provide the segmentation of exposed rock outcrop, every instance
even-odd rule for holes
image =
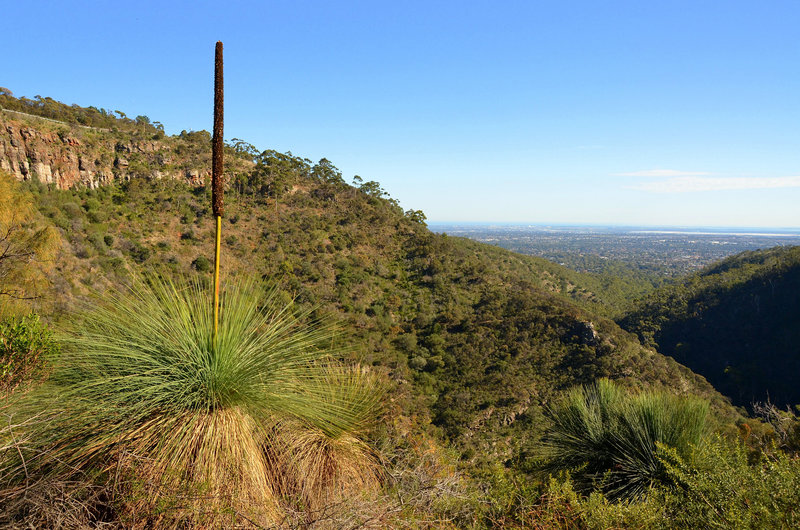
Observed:
[[[197,157],[197,167],[186,167],[186,157],[178,154],[174,138],[168,138],[164,141],[129,138],[117,139],[112,132],[73,127],[42,121],[40,127],[36,119],[25,119],[0,111],[0,168],[13,175],[19,180],[36,180],[60,189],[67,189],[79,186],[94,188],[118,180],[128,180],[133,177],[184,179],[192,185],[200,185],[211,175],[203,156]]]
[[[600,337],[595,328],[594,324],[590,321],[576,321],[575,326],[575,334],[580,342],[585,345],[594,346],[600,342]]]

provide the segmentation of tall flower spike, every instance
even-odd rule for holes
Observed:
[[[216,223],[215,242],[214,283],[214,316],[212,342],[215,349],[217,344],[217,333],[219,317],[219,281],[221,238],[221,219],[223,215],[223,120],[224,109],[223,98],[224,93],[223,84],[223,68],[222,41],[217,41],[215,51],[214,116],[212,146],[212,208]]]
[[[215,57],[214,111],[212,149],[212,207],[215,218],[224,216],[223,191],[223,120],[224,106],[223,101],[224,97],[223,80],[223,43],[219,40],[216,44]]]

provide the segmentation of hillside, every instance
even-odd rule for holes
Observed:
[[[540,435],[541,407],[562,389],[603,376],[623,379],[636,386],[655,385],[713,396],[710,385],[673,361],[644,348],[610,321],[593,316],[551,290],[552,273],[536,268],[536,261],[466,240],[434,235],[390,202],[338,183],[320,182],[311,177],[292,185],[295,190],[275,206],[269,197],[230,194],[224,237],[227,273],[244,272],[272,279],[291,297],[337,320],[352,334],[362,359],[387,368],[400,389],[410,381],[418,413],[428,416],[452,441],[509,456],[518,441]],[[89,291],[127,280],[131,272],[156,269],[172,274],[209,274],[213,242],[211,221],[206,214],[206,190],[171,181],[134,180],[122,187],[109,186],[94,190],[38,191],[40,208],[63,230],[66,254],[57,267],[50,299],[58,300],[55,317],[68,314],[71,304]]]
[[[429,422],[468,459],[505,460],[522,454],[543,433],[543,407],[565,388],[608,376],[635,387],[653,386],[711,397],[720,412],[733,413],[705,380],[668,358],[647,349],[613,323],[577,306],[574,301],[594,296],[571,282],[576,274],[554,264],[463,239],[433,234],[425,227],[421,211],[404,211],[375,182],[356,180],[357,187],[345,184],[340,172],[326,159],[316,164],[294,156],[267,151],[257,155],[230,148],[229,183],[224,231],[225,274],[246,273],[275,281],[288,297],[336,320],[351,336],[356,353],[363,361],[385,368],[394,382],[396,396],[423,427]],[[115,178],[94,189],[78,184],[50,188],[31,178],[28,188],[36,194],[40,211],[59,229],[64,242],[49,294],[40,301],[40,309],[54,320],[67,318],[74,303],[91,291],[126,282],[134,272],[159,270],[168,274],[199,274],[207,277],[214,250],[207,188],[183,179],[150,177]],[[162,160],[181,161],[186,139],[177,136],[156,144]],[[86,136],[101,133],[74,129],[68,133],[79,141],[62,145],[67,158],[85,159]],[[100,137],[96,148],[101,155],[113,142]],[[5,131],[22,129],[22,125],[7,121]],[[12,144],[7,132],[1,141]]]
[[[800,403],[800,387],[797,382],[800,371],[800,285],[800,247],[777,247],[768,250],[745,252],[713,264],[675,284],[661,288],[644,299],[638,308],[618,321],[622,327],[638,335],[642,341],[706,377],[718,390],[732,399],[735,404],[746,406],[757,401],[770,401],[782,407]]]
[[[471,460],[508,460],[526,454],[544,430],[543,408],[564,389],[606,376],[632,387],[660,387],[711,398],[717,411],[731,419],[736,414],[705,380],[669,358],[654,352],[595,311],[610,294],[580,274],[540,258],[524,256],[484,244],[429,232],[422,211],[404,211],[374,182],[355,177],[351,186],[326,158],[316,163],[291,154],[257,150],[244,141],[226,147],[227,204],[223,232],[223,275],[245,274],[268,279],[299,304],[337,321],[351,339],[353,355],[386,371],[393,382],[396,401],[422,427],[429,426]],[[22,108],[50,119],[0,112],[0,166],[25,182],[44,218],[59,230],[63,246],[45,293],[35,305],[52,323],[68,318],[74,307],[90,293],[129,282],[132,274],[156,271],[168,275],[199,275],[207,279],[213,256],[213,230],[208,189],[204,184],[210,149],[208,132],[200,131],[166,137],[146,119],[117,118],[106,111],[68,107],[48,99]],[[4,94],[3,105],[21,101]]]

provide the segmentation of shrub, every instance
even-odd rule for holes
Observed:
[[[672,508],[676,526],[692,528],[800,528],[800,460],[780,451],[763,453],[751,463],[752,455],[743,443],[714,438],[697,445],[689,456],[682,456],[674,448],[661,448],[660,455],[673,482],[679,486],[682,497]]]
[[[88,247],[80,243],[76,243],[74,246],[74,253],[77,258],[84,259],[90,258],[92,254]]]
[[[96,211],[100,209],[102,205],[96,198],[88,198],[84,203],[84,207],[87,212]]]
[[[149,248],[137,241],[133,241],[128,245],[126,250],[133,260],[138,263],[142,263],[149,259],[151,252]]]
[[[771,427],[773,431],[775,440],[779,447],[785,451],[796,455],[800,455],[800,417],[790,409],[781,410],[770,402],[758,402],[752,404],[754,415],[759,418]],[[796,406],[796,410],[800,411],[800,406]]]
[[[104,210],[90,210],[87,215],[90,222],[95,223],[101,223],[105,222],[108,218],[108,213]]]
[[[26,382],[40,379],[45,372],[48,360],[59,351],[53,340],[52,332],[40,322],[37,314],[21,317],[12,317],[0,321],[0,393],[7,394]]]
[[[25,191],[16,180],[4,171],[0,170],[0,317],[11,314],[28,300],[40,295],[43,286],[49,283],[55,256],[61,244],[57,231],[46,223],[42,223],[37,219],[36,210],[32,195]]]
[[[97,302],[62,339],[64,350],[49,382],[19,405],[32,419],[45,412],[47,421],[29,421],[19,446],[0,455],[0,486],[18,492],[28,479],[86,477],[108,469],[115,487],[128,488],[122,510],[141,518],[160,507],[172,507],[157,520],[159,526],[199,523],[220,527],[225,513],[237,513],[265,524],[279,517],[281,495],[293,498],[305,508],[377,483],[376,466],[360,435],[375,418],[380,397],[374,379],[362,369],[345,367],[333,360],[343,353],[333,348],[334,330],[326,324],[304,322],[308,314],[296,314],[291,306],[281,306],[274,292],[264,298],[257,284],[243,281],[222,292],[219,331],[215,342],[212,337],[213,310],[209,292],[198,283],[182,284],[154,280]],[[119,474],[130,480],[118,482]]]
[[[96,250],[102,251],[106,250],[106,246],[103,235],[98,232],[96,232],[89,235],[87,239],[93,245]]]
[[[71,229],[71,224],[67,217],[59,212],[58,214],[53,217],[53,224],[57,227],[67,231]]]
[[[673,481],[657,454],[657,443],[674,448],[680,456],[687,456],[691,446],[697,443],[705,431],[709,405],[706,401],[692,397],[680,397],[653,391],[631,396],[608,380],[602,379],[591,385],[573,389],[560,404],[548,412],[553,424],[544,439],[549,458],[544,467],[551,471],[563,470],[572,471],[576,487],[585,492],[595,489],[602,490],[611,500],[636,498],[645,495],[650,487],[657,484],[669,484]]]
[[[204,256],[200,256],[192,262],[192,267],[198,271],[202,273],[209,272],[212,267],[211,261]]]
[[[68,202],[61,205],[62,210],[69,219],[77,219],[82,217],[83,213],[81,207],[77,203],[73,202]]]
[[[753,454],[742,442],[707,436],[698,445],[692,446],[687,456],[681,458],[675,448],[659,445],[657,455],[671,480],[671,486],[655,486],[646,497],[635,502],[612,502],[600,492],[593,492],[587,497],[576,495],[570,479],[551,480],[546,494],[538,504],[544,508],[555,506],[555,514],[578,516],[567,524],[560,521],[537,517],[537,523],[547,528],[586,528],[590,529],[631,528],[693,529],[700,528],[797,528],[800,524],[800,460],[780,451]]]

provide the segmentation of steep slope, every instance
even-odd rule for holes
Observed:
[[[772,249],[742,253],[712,265],[676,284],[665,287],[648,296],[637,309],[618,321],[622,327],[637,334],[643,341],[707,378],[717,389],[740,405],[769,400],[781,407],[800,403],[800,279],[800,247],[777,247]]]
[[[430,425],[471,458],[492,461],[522,455],[544,430],[543,409],[562,389],[600,377],[611,377],[631,386],[655,386],[709,397],[719,413],[733,419],[735,413],[705,380],[679,364],[644,347],[615,324],[576,305],[575,300],[592,302],[594,294],[574,283],[574,273],[549,262],[466,240],[430,233],[420,211],[403,211],[375,182],[358,179],[356,187],[345,184],[340,172],[325,158],[314,165],[310,160],[266,150],[259,154],[242,142],[228,148],[228,190],[223,232],[224,274],[252,274],[274,282],[289,297],[340,323],[359,358],[384,370],[394,383],[394,407],[422,427]],[[80,185],[81,180],[47,187],[40,172],[24,174],[43,214],[59,229],[65,243],[48,295],[39,302],[39,309],[55,320],[69,317],[71,308],[89,292],[128,282],[132,273],[198,274],[208,278],[214,248],[207,190],[199,180],[161,170],[198,164],[207,156],[200,133],[193,133],[199,140],[181,136],[161,139],[144,175],[116,172],[100,186]],[[59,146],[69,159],[114,158],[119,140],[110,132],[72,127],[65,136],[79,140]],[[89,154],[85,134],[97,137]],[[33,120],[24,127],[44,135]]]
[[[669,359],[646,349],[611,321],[598,318],[545,288],[553,276],[537,269],[535,261],[467,240],[435,235],[391,202],[337,182],[322,181],[313,176],[300,176],[277,206],[270,196],[229,193],[224,232],[225,272],[255,274],[276,281],[287,295],[341,322],[364,361],[384,367],[396,383],[407,414],[417,414],[424,425],[429,417],[451,441],[479,450],[484,455],[509,457],[523,445],[537,439],[543,428],[542,407],[564,388],[600,377],[618,378],[634,386],[655,385],[717,399],[721,410],[726,406],[703,379]],[[129,273],[143,270],[208,275],[213,241],[206,190],[171,181],[140,180],[96,190],[38,191],[40,208],[60,226],[68,243],[51,296],[63,316],[88,287],[98,289],[127,280]]]

